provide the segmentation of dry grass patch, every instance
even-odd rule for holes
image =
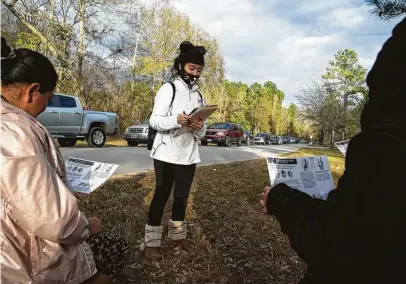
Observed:
[[[102,147],[124,147],[128,146],[127,141],[121,138],[111,137],[113,138],[108,137],[104,146]],[[76,143],[75,147],[89,147],[87,141],[77,141],[77,145]]]
[[[129,240],[132,250],[132,257],[119,283],[256,283],[297,283],[304,273],[305,265],[291,248],[287,239],[281,232],[278,222],[272,217],[263,215],[258,201],[263,188],[269,181],[265,159],[198,168],[188,204],[187,217],[189,224],[188,238],[194,245],[192,251],[187,254],[173,248],[164,236],[164,259],[160,262],[145,261],[138,248],[143,237],[148,208],[154,188],[154,176],[152,172],[113,178],[100,189],[89,195],[79,197],[81,209],[89,216],[101,216],[104,229],[117,233]],[[164,218],[165,224],[170,216],[171,199],[167,206]],[[306,149],[299,151],[299,155],[321,154]],[[329,152],[333,168],[335,158],[340,158]]]

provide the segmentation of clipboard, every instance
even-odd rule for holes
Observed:
[[[206,105],[208,106],[203,106],[195,109],[188,115],[192,117],[190,118],[195,118],[199,117],[203,120],[205,120],[211,115],[218,109],[217,105]],[[178,129],[173,131],[173,136],[176,137],[182,134],[187,133],[193,132],[194,129],[186,125]]]

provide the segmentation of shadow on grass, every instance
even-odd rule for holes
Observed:
[[[133,255],[130,263],[125,269],[119,283],[263,283],[297,283],[303,273],[305,266],[290,247],[287,238],[281,233],[278,222],[271,217],[263,215],[258,201],[263,188],[269,182],[265,159],[254,161],[198,168],[192,188],[187,210],[187,219],[189,224],[188,237],[194,246],[188,254],[172,248],[167,241],[167,229],[165,228],[163,245],[164,259],[160,262],[145,261],[138,249],[140,241],[143,237],[146,219],[155,184],[153,172],[113,179],[101,188],[89,195],[79,197],[81,209],[88,216],[101,216],[104,229],[120,235],[129,240]],[[163,224],[170,218],[172,197],[166,207]]]

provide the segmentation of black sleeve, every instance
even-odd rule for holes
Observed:
[[[268,196],[267,205],[268,213],[275,216],[278,220],[281,226],[282,232],[288,236],[290,241],[291,245],[302,259],[309,264],[317,263],[326,257],[325,253],[331,253],[335,245],[337,236],[333,231],[338,229],[338,225],[336,221],[334,226],[330,226],[334,218],[333,210],[328,201],[313,198],[305,193],[292,188],[284,184],[279,184],[271,189]]]
[[[347,153],[345,174],[340,179],[336,190],[331,191],[326,201],[312,198],[311,196],[282,184],[277,185],[270,190],[267,201],[267,211],[278,219],[282,230],[289,238],[291,245],[305,262],[309,264],[318,264],[330,259],[341,256],[345,259],[352,251],[365,249],[365,255],[397,235],[397,228],[394,224],[402,222],[406,192],[404,188],[404,178],[406,174],[404,163],[406,159],[406,148],[399,136],[390,134],[388,129],[388,133],[382,132],[371,132],[359,134],[351,140]],[[393,232],[392,236],[387,232]]]

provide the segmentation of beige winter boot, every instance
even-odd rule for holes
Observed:
[[[169,220],[168,223],[168,238],[173,241],[175,245],[186,251],[190,250],[191,246],[190,241],[189,243],[186,239],[187,235],[187,225],[186,221],[177,221]]]
[[[157,261],[162,259],[161,245],[162,235],[163,230],[162,226],[151,226],[147,224],[145,227],[145,237],[144,244],[141,245],[141,250],[145,250],[144,255],[147,260]]]

